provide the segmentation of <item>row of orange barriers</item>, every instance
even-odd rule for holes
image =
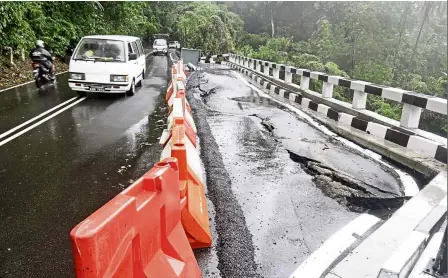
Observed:
[[[172,79],[166,95],[166,101],[169,106],[168,127],[162,134],[160,142],[163,147],[160,162],[138,180],[72,229],[70,234],[73,252],[76,277],[121,277],[201,277],[201,272],[192,250],[194,248],[210,247],[212,243],[204,184],[199,154],[197,149],[196,128],[192,115],[191,109],[185,96],[185,76],[183,62],[179,60],[172,68]]]

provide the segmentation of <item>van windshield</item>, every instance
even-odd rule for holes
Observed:
[[[154,46],[162,46],[166,45],[166,41],[162,39],[158,39],[154,41]]]
[[[77,51],[74,57],[74,60],[92,60],[97,61],[97,60],[109,62],[125,62],[125,51],[124,42],[122,41],[103,39],[90,38],[86,38],[81,41]]]

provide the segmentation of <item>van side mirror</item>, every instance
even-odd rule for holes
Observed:
[[[137,54],[135,53],[130,53],[129,55],[129,59],[130,61],[133,60],[137,60]]]

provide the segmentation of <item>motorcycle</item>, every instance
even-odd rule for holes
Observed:
[[[51,74],[49,69],[42,65],[38,62],[33,62],[32,65],[34,78],[37,88],[41,88],[44,85],[49,83],[52,84],[55,82],[55,77]]]

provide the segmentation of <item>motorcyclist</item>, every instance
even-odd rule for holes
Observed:
[[[44,42],[41,40],[37,40],[35,45],[37,46],[31,50],[30,53],[30,57],[33,61],[34,62],[38,62],[47,69],[48,69],[51,77],[52,79],[56,78],[54,76],[53,58],[51,54],[44,48]]]

